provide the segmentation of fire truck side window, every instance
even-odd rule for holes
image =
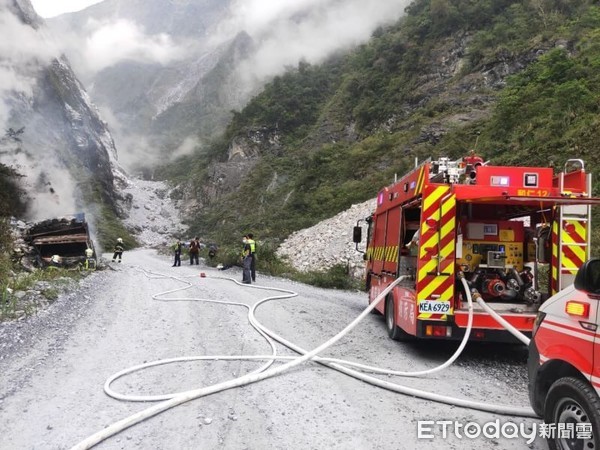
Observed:
[[[419,230],[420,222],[420,215],[421,211],[420,208],[414,208],[412,209],[405,209],[404,212],[405,229],[403,238],[402,242],[404,247],[410,244],[411,241],[416,232]]]
[[[590,289],[591,293],[596,295],[600,294],[600,261],[591,261],[589,264]]]

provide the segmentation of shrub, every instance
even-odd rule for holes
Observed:
[[[301,282],[319,287],[331,289],[341,289],[345,290],[360,289],[360,281],[353,278],[349,275],[348,267],[342,264],[338,264],[325,271],[313,271],[305,273],[297,272],[293,278]]]
[[[11,259],[12,245],[12,237],[10,231],[9,219],[0,217],[0,286],[6,284],[12,267]]]

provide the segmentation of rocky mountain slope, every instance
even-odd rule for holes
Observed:
[[[124,223],[128,230],[135,234],[138,241],[143,247],[150,247],[157,248],[171,245],[177,237],[187,242],[193,237],[186,234],[187,227],[182,222],[182,213],[179,207],[179,203],[171,198],[172,189],[164,182],[139,179],[129,179],[126,185],[121,192],[126,200],[123,207]]]

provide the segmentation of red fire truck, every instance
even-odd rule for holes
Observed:
[[[398,277],[406,276],[375,309],[384,316],[389,337],[398,340],[418,338],[457,339],[463,338],[468,321],[468,312],[465,288],[457,277],[464,275],[470,290],[476,290],[487,304],[518,330],[530,336],[539,306],[552,295],[571,284],[579,267],[589,258],[591,205],[600,203],[600,198],[591,197],[591,175],[587,174],[583,160],[567,160],[563,171],[556,175],[551,167],[492,166],[472,152],[469,156],[455,161],[446,158],[422,163],[394,183],[378,192],[376,210],[367,220],[366,287],[371,302]],[[513,337],[489,314],[475,303],[471,340],[515,341]],[[362,228],[358,223],[354,231],[354,240],[359,246]]]

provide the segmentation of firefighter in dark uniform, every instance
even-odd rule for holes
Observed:
[[[253,235],[252,233],[248,233],[247,238],[247,242],[250,246],[252,260],[251,261],[251,274],[252,282],[256,282],[256,243],[254,239],[253,240]]]
[[[243,243],[243,249],[241,255],[242,262],[243,268],[243,276],[242,283],[247,284],[251,284],[251,267],[252,261],[251,248],[246,235],[244,236],[242,241]]]
[[[116,244],[114,248],[114,252],[112,260],[112,262],[115,262],[118,257],[118,262],[121,263],[122,258],[122,254],[124,250],[123,244],[123,240],[122,238],[118,238]]]
[[[190,242],[189,251],[190,261],[190,265],[194,265],[194,260],[196,265],[199,265],[199,258],[200,244],[199,239],[200,238],[196,237]]]

